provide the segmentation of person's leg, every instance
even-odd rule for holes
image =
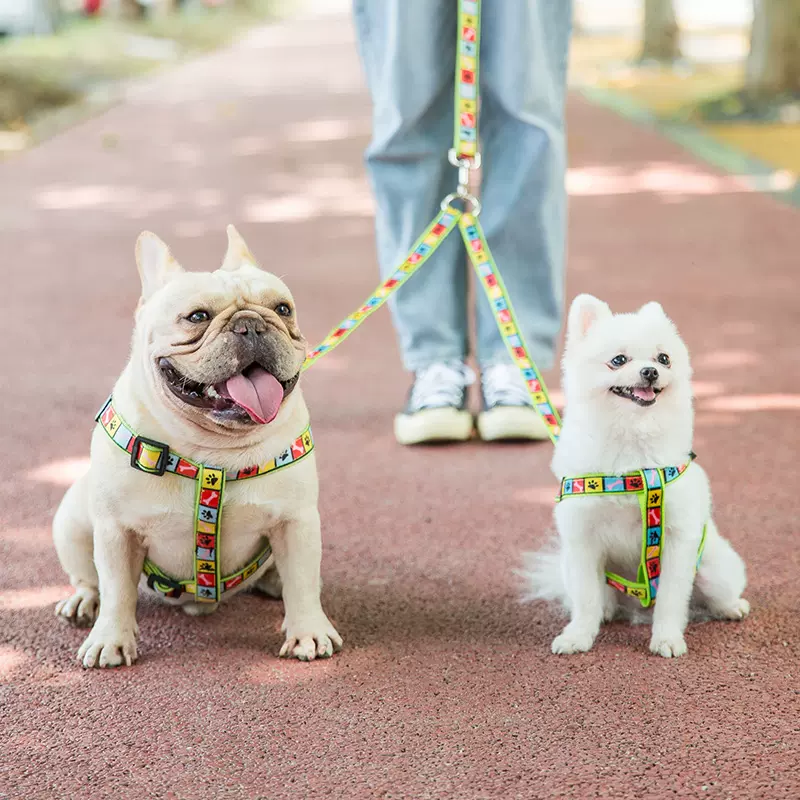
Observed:
[[[457,174],[446,158],[451,143],[455,60],[456,4],[453,0],[355,0],[355,17],[360,49],[373,104],[373,136],[365,158],[377,205],[376,226],[380,271],[384,278],[392,274],[436,215],[442,199],[455,188]],[[395,418],[395,435],[403,445],[435,440],[463,440],[470,437],[474,423],[466,407],[466,387],[472,378],[464,366],[468,345],[465,256],[459,233],[453,230],[426,264],[389,302],[405,368],[415,372],[415,381],[405,411]]]
[[[564,96],[572,9],[571,0],[506,0],[501,4],[486,4],[483,11],[481,78],[481,130],[483,161],[481,221],[493,254],[513,302],[524,338],[539,369],[551,368],[562,314],[566,225]],[[477,307],[477,334],[478,358],[485,376],[497,391],[489,393],[500,397],[500,406],[512,407],[527,399],[523,390],[514,391],[509,357],[486,298],[478,288]],[[509,425],[500,424],[484,438],[504,438],[504,428],[528,438],[546,438],[545,426],[528,413],[504,412]]]
[[[438,211],[441,200],[455,187],[456,170],[447,163],[447,152],[451,142],[456,22],[456,3],[451,0],[356,0],[354,7],[359,46],[373,103],[373,136],[365,157],[377,207],[376,226],[380,274],[385,278],[394,272]],[[463,248],[457,231],[452,232],[426,265],[389,301],[405,367],[415,373],[436,362],[463,362],[468,344],[466,316],[466,275]]]

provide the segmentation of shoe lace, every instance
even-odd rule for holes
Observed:
[[[482,370],[482,388],[486,404],[489,408],[497,405],[526,406],[532,406],[532,400],[518,368],[512,364],[494,364]]]
[[[432,407],[461,406],[464,389],[475,381],[475,374],[467,365],[460,363],[435,363],[416,373],[415,380],[411,394],[409,405],[411,411]]]

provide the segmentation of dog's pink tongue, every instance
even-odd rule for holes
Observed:
[[[642,400],[647,401],[653,400],[655,397],[655,390],[651,387],[635,387],[632,392],[634,396]]]
[[[272,422],[278,414],[284,394],[283,388],[277,379],[261,367],[256,366],[249,369],[247,375],[239,374],[227,380],[226,385],[227,391],[234,402],[245,409],[253,420],[259,423],[264,424]]]

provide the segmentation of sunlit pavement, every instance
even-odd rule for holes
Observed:
[[[126,798],[439,797],[796,797],[799,602],[796,520],[800,331],[797,309],[797,214],[732,176],[717,174],[664,140],[576,97],[569,101],[571,211],[567,297],[587,290],[626,310],[658,298],[677,322],[693,352],[697,383],[696,452],[713,479],[717,523],[748,562],[753,615],[744,623],[691,625],[688,657],[668,662],[647,654],[647,628],[612,625],[587,656],[555,658],[548,647],[563,622],[553,608],[520,606],[515,574],[522,551],[543,544],[551,526],[550,445],[401,449],[393,441],[390,420],[405,398],[407,379],[398,366],[389,319],[383,312],[304,377],[319,452],[324,530],[324,604],[345,638],[345,652],[326,663],[279,662],[281,606],[253,596],[239,598],[208,619],[193,619],[146,601],[140,603],[141,659],[137,667],[110,672],[82,672],[74,657],[84,633],[56,624],[52,607],[67,589],[50,542],[49,521],[65,486],[85,469],[92,418],[125,361],[138,289],[132,245],[143,227],[162,235],[186,267],[212,268],[222,260],[225,223],[236,222],[265,267],[285,277],[295,292],[306,336],[315,343],[374,288],[375,275],[371,200],[361,161],[371,122],[347,15],[283,24],[256,32],[236,48],[151,80],[106,114],[0,166],[0,250],[3,266],[3,397],[0,580],[0,795],[18,800],[85,796]]]

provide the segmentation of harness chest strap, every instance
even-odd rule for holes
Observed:
[[[643,607],[648,607],[656,601],[661,571],[661,557],[665,527],[664,494],[666,486],[682,476],[696,457],[692,452],[688,462],[679,466],[645,469],[620,475],[609,475],[595,474],[562,479],[556,503],[569,497],[628,494],[637,494],[642,518],[642,546],[640,563],[636,581],[630,581],[614,573],[606,572],[606,582],[614,588],[630,596],[638,598]],[[706,540],[707,525],[704,525],[695,566],[699,567]]]
[[[255,558],[237,572],[227,576],[221,575],[221,520],[225,488],[228,483],[266,475],[298,462],[315,449],[310,426],[282,453],[268,462],[235,471],[230,471],[196,462],[171,451],[169,445],[137,435],[114,408],[113,397],[109,398],[97,415],[96,421],[115,445],[129,454],[131,467],[157,477],[169,473],[197,482],[194,509],[193,580],[175,580],[146,557],[143,567],[149,587],[167,597],[177,597],[184,593],[193,594],[198,602],[217,602],[223,593],[240,585],[258,570],[271,555],[271,547],[268,541]]]

